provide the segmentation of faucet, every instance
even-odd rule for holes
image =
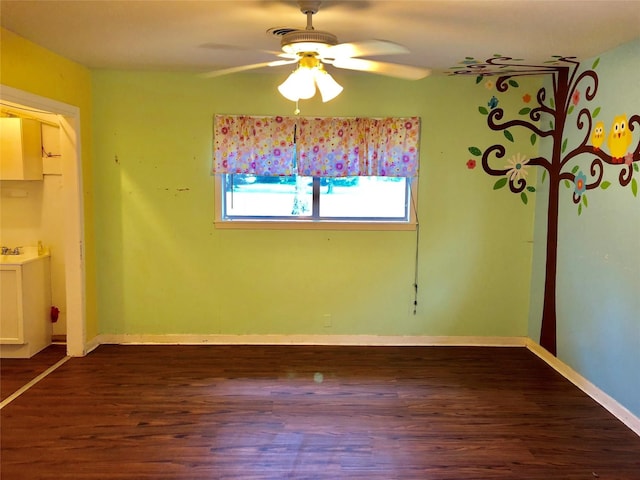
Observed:
[[[13,255],[19,255],[21,254],[20,249],[22,247],[15,247],[12,252]]]
[[[2,246],[1,249],[1,254],[4,255],[9,255],[10,253],[10,248],[5,246]]]

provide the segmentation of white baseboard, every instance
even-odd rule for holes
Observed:
[[[85,343],[83,351],[83,355],[87,355],[101,345],[104,342],[101,342],[101,336],[97,336]]]
[[[486,337],[464,336],[396,336],[368,335],[206,335],[188,334],[182,335],[114,334],[104,334],[97,337],[96,341],[100,344],[135,344],[200,345],[334,345],[357,346],[521,346],[526,346],[527,337]]]
[[[549,352],[531,339],[527,339],[525,346],[549,365],[555,370],[602,406],[627,426],[640,437],[640,419],[618,402]]]

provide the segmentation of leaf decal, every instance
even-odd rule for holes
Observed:
[[[475,156],[480,156],[482,153],[480,149],[476,147],[469,147],[468,149],[471,154]]]
[[[594,118],[596,118],[600,112],[601,108],[602,107],[598,107],[594,109],[592,116]]]
[[[514,142],[514,138],[512,134],[507,130],[504,130],[504,135],[509,141]]]
[[[528,203],[528,198],[525,192],[522,192],[520,196],[522,201],[525,205]]]
[[[582,204],[579,204],[578,207],[578,215],[580,216],[582,212]]]
[[[532,134],[530,138],[530,141],[532,146],[535,145],[537,139],[537,135],[536,134]]]
[[[582,197],[582,202],[586,208],[587,206],[588,208],[588,203],[586,194],[583,194]]]
[[[571,183],[567,180],[565,180],[564,183],[566,188],[571,188]]]
[[[497,190],[504,187],[507,183],[507,177],[503,177],[496,182],[493,187],[493,190]]]
[[[634,178],[632,181],[631,185],[631,189],[634,196],[635,197],[637,197],[638,189],[638,184],[636,179]]]
[[[478,84],[482,82],[483,78],[482,76],[478,76],[477,78],[476,76],[476,84]]]
[[[611,182],[607,181],[605,181],[600,184],[601,189],[605,190],[611,186]]]
[[[634,162],[633,167],[636,172],[640,172],[640,167],[636,162],[635,164]]]
[[[477,108],[479,109],[478,110],[481,114],[486,115],[488,114],[488,111],[486,107],[482,106],[481,106]]]
[[[568,141],[568,139],[565,139],[562,144],[562,153],[564,153],[567,147]]]
[[[541,182],[544,183],[545,180],[547,175],[547,170],[545,169],[542,174]]]
[[[519,87],[519,84],[514,80],[512,79],[508,81],[509,85],[510,85],[515,88]]]
[[[527,186],[526,188],[529,192],[533,192],[532,193],[536,191],[535,187],[531,186]]]
[[[569,115],[573,112],[574,108],[574,107],[572,104],[568,109],[567,114]]]
[[[553,98],[550,98],[550,104],[551,108],[555,108],[555,103]]]
[[[531,108],[527,107],[523,108],[519,111],[520,116],[521,115],[525,115],[528,114],[531,110]]]
[[[580,167],[577,165],[570,171],[574,174],[576,174],[578,171]]]
[[[599,64],[600,58],[597,58],[594,62],[592,66],[592,70],[593,69],[597,68],[598,64]]]

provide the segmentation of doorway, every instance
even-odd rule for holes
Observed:
[[[54,117],[60,132],[60,152],[64,160],[61,164],[63,179],[61,193],[61,202],[64,208],[64,267],[66,294],[66,313],[67,327],[66,332],[67,356],[84,356],[87,352],[85,300],[85,268],[83,239],[84,235],[81,164],[80,108],[17,89],[2,85],[0,91],[0,98],[3,108],[21,110],[36,118],[39,112],[47,117],[49,122]]]

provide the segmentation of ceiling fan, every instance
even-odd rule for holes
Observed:
[[[338,95],[343,90],[325,70],[323,64],[329,64],[337,68],[367,72],[404,79],[413,80],[424,78],[430,74],[429,69],[406,65],[378,61],[360,58],[366,56],[404,54],[410,53],[406,47],[389,41],[381,40],[369,40],[347,43],[338,43],[337,37],[330,32],[315,30],[312,23],[312,16],[318,12],[321,1],[298,1],[301,12],[307,16],[307,24],[305,29],[269,29],[272,33],[282,35],[281,42],[282,53],[271,52],[281,59],[271,61],[216,70],[204,74],[203,77],[213,77],[266,67],[273,67],[297,63],[298,67],[287,80],[278,89],[287,98],[294,101],[303,98],[311,98],[315,93],[315,84],[320,89],[324,102]]]

